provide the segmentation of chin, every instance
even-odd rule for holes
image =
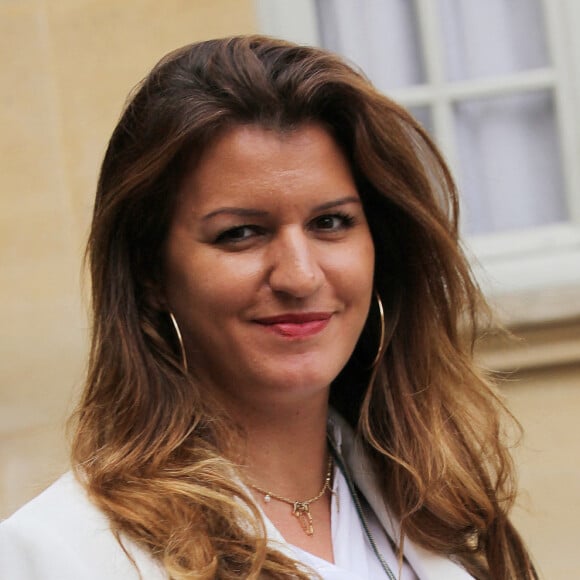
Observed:
[[[310,372],[303,367],[299,369],[290,369],[280,374],[278,372],[276,377],[272,377],[271,385],[278,385],[278,390],[282,392],[300,394],[304,395],[311,394],[317,394],[324,391],[328,391],[332,382],[338,374],[339,370],[335,372],[323,372],[318,368]]]

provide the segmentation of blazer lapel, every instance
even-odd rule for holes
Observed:
[[[329,421],[339,432],[335,438],[338,449],[349,470],[351,477],[371,507],[387,533],[397,546],[400,538],[400,525],[398,521],[389,511],[376,484],[371,464],[349,425],[337,414],[333,412]],[[412,542],[409,538],[404,538],[404,555],[420,580],[468,580],[473,578],[462,567],[443,556],[434,553]]]

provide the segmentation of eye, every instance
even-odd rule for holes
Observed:
[[[243,225],[230,228],[222,232],[216,237],[215,242],[217,244],[233,244],[245,241],[261,233],[261,229],[259,227],[251,225]]]
[[[342,212],[338,212],[333,214],[328,214],[322,215],[314,219],[312,223],[313,228],[325,232],[332,232],[344,230],[352,226],[355,221],[354,217],[348,214]]]

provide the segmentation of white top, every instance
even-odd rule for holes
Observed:
[[[290,546],[294,553],[294,558],[315,570],[325,580],[380,580],[388,578],[371,545],[358,512],[347,482],[340,468],[335,464],[331,508],[331,529],[334,564],[320,558],[294,545]],[[391,542],[379,520],[363,497],[359,497],[365,522],[379,552],[390,568],[397,580],[419,580],[406,561],[403,566],[399,576],[399,563]],[[339,452],[342,450],[344,425],[332,413],[329,423],[329,434],[335,447]]]
[[[296,553],[295,559],[300,561],[317,571],[324,580],[382,580],[388,578],[372,548],[365,532],[346,481],[341,471],[335,467],[335,472],[331,510],[331,527],[334,561],[334,565],[295,546],[290,546]],[[419,580],[410,567],[405,561],[400,577],[398,573],[398,561],[390,541],[373,511],[365,504],[363,510],[365,519],[379,552],[398,580]]]

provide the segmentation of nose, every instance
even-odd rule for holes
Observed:
[[[315,242],[309,238],[306,232],[299,228],[289,229],[282,232],[271,242],[269,284],[273,291],[281,293],[297,298],[305,298],[316,292],[322,284],[324,279],[323,271],[319,262],[319,257],[314,247]]]

